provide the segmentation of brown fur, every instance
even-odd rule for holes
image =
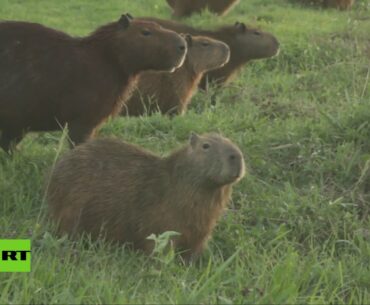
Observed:
[[[140,75],[137,84],[137,88],[130,99],[123,108],[123,114],[130,115],[138,115],[149,114],[159,110],[162,114],[181,114],[185,113],[193,95],[202,77],[205,72],[222,66],[229,60],[230,52],[229,47],[224,43],[207,37],[187,35],[188,46],[188,50],[184,64],[173,73],[163,72],[145,72]]]
[[[101,139],[91,140],[66,154],[56,165],[52,173],[47,193],[47,199],[52,217],[58,224],[58,232],[64,234],[89,233],[94,240],[103,234],[108,241],[131,244],[135,249],[140,249],[150,253],[153,249],[153,241],[146,239],[151,233],[158,234],[168,231],[176,231],[182,234],[172,240],[176,250],[186,251],[185,258],[200,254],[210,236],[212,231],[230,199],[233,184],[244,176],[244,162],[242,153],[231,141],[216,134],[208,134],[200,136],[193,134],[190,139],[190,143],[166,157],[160,157],[131,144],[111,139]]]
[[[167,0],[167,2],[173,10],[173,16],[178,17],[182,17],[189,16],[194,13],[198,13],[207,8],[212,12],[220,15],[224,15],[234,6],[239,3],[239,0]]]
[[[352,0],[305,0],[306,3],[317,5],[321,5],[325,7],[328,7],[335,8],[343,10],[350,9],[354,3],[356,1]]]
[[[214,30],[208,30],[196,29],[181,23],[173,21],[154,18],[139,18],[142,20],[148,20],[156,22],[164,27],[179,33],[187,33],[194,35],[207,36],[222,41],[228,45],[230,49],[230,59],[228,63],[221,68],[210,71],[204,75],[200,84],[201,88],[206,89],[208,81],[220,85],[228,83],[246,63],[252,60],[267,58],[271,57],[277,54],[279,50],[279,42],[272,34],[253,28],[247,26],[243,23],[238,22],[233,25],[224,27]]]
[[[186,41],[176,33],[164,29],[154,23],[135,19],[128,15],[123,15],[119,21],[102,26],[89,36],[82,38],[74,38],[62,32],[51,29],[35,23],[21,22],[0,22],[0,147],[7,151],[11,150],[12,145],[20,141],[26,131],[42,131],[57,130],[68,123],[70,139],[76,144],[83,142],[94,134],[95,129],[110,116],[120,112],[122,105],[128,97],[130,89],[139,73],[147,70],[171,71],[182,64],[186,53]]]

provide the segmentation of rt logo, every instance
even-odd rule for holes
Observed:
[[[31,268],[31,240],[24,240],[18,239],[20,240],[0,240],[0,272],[30,272]]]

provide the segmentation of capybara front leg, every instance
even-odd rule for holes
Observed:
[[[78,123],[71,123],[69,127],[69,132],[70,144],[71,148],[84,142],[91,138],[95,135],[95,128],[90,126],[83,125]]]

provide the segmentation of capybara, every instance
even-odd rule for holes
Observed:
[[[205,90],[209,81],[219,85],[229,82],[236,73],[249,61],[259,59],[268,58],[278,54],[279,50],[279,42],[272,34],[247,26],[243,23],[237,22],[233,25],[225,26],[215,30],[209,30],[197,29],[178,22],[148,17],[139,19],[154,21],[166,28],[179,33],[188,33],[192,35],[207,36],[225,42],[230,48],[230,59],[228,63],[221,68],[205,73],[199,86]]]
[[[306,0],[303,2],[316,5],[321,5],[324,7],[328,7],[335,8],[343,10],[350,9],[354,3],[356,1],[352,0]]]
[[[194,13],[198,13],[207,8],[212,12],[221,15],[225,15],[233,7],[240,1],[238,0],[167,0],[168,5],[172,8],[174,17],[182,17],[189,16]]]
[[[173,238],[172,243],[176,250],[182,251],[185,259],[193,258],[201,253],[215,226],[230,199],[233,185],[244,176],[245,168],[243,156],[239,148],[228,139],[212,133],[203,135],[192,134],[188,144],[165,157],[160,157],[137,146],[114,139],[92,139],[70,151],[57,162],[51,174],[47,191],[47,201],[52,219],[57,223],[58,233],[74,236],[80,233],[88,233],[93,240],[102,237],[113,243],[125,243],[148,253],[153,250],[154,242],[145,238],[152,234],[160,234],[167,231],[176,231],[182,235]]]
[[[118,21],[102,26],[85,38],[74,38],[62,32],[34,23],[10,21],[0,23],[0,128],[1,132],[0,145],[4,150],[9,151],[13,145],[21,140],[25,132],[57,130],[68,123],[70,139],[76,144],[80,143],[92,136],[96,128],[109,116],[119,113],[138,74],[143,71],[153,70],[158,71],[172,71],[183,64],[187,49],[185,40],[174,32],[164,29],[152,22],[134,19],[128,14],[122,16]]]
[[[229,60],[230,54],[229,47],[223,42],[206,37],[186,35],[188,50],[184,64],[173,73],[163,72],[143,72],[139,77],[136,85],[136,89],[131,97],[127,102],[122,109],[122,114],[133,116],[142,115],[146,113],[149,114],[156,111],[169,115],[185,113],[193,95],[196,90],[204,72],[223,66]]]

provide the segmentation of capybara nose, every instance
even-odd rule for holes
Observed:
[[[184,44],[180,44],[178,47],[181,52],[185,52],[186,48],[186,45]]]
[[[231,154],[230,156],[229,154],[229,159],[230,161],[234,161],[237,157],[235,154]]]
[[[232,178],[235,179],[241,178],[242,176],[242,170],[237,171],[235,174],[234,174]]]
[[[228,157],[229,163],[229,167],[230,165],[232,169],[231,178],[232,178],[236,180],[240,178],[244,175],[244,165],[243,161],[242,156],[237,153],[230,153]]]

